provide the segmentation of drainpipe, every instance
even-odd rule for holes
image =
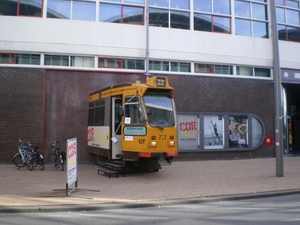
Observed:
[[[149,0],[146,0],[146,75],[145,73],[146,77],[146,82],[150,76],[149,69]]]
[[[279,53],[278,38],[277,23],[276,14],[276,7],[275,0],[270,0],[271,24],[271,30],[273,49],[273,72],[274,82],[275,104],[275,142],[276,164],[276,177],[284,177],[284,170],[283,149],[283,125],[282,114],[281,103],[282,105],[281,96],[281,84],[280,61]]]

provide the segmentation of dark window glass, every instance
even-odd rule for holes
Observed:
[[[125,69],[129,69],[144,70],[144,61],[142,60],[137,60],[131,59],[133,60],[127,59],[125,60],[123,60],[122,65],[123,68]]]
[[[95,16],[96,4],[95,2],[83,1],[73,1],[72,10],[72,19],[78,20],[95,21]]]
[[[263,22],[259,22],[253,21],[253,36],[256,37],[267,38],[269,37],[268,32],[268,27],[267,23]]]
[[[203,14],[196,14],[195,12],[194,17],[194,30],[205,31],[212,32],[212,16]]]
[[[168,24],[169,18],[168,20],[169,16],[168,10],[158,9],[150,8],[149,11],[149,25],[152,26],[165,27],[169,27]]]
[[[71,5],[71,1],[67,0],[48,0],[47,11],[47,18],[53,18],[66,19],[70,19],[70,13]]]
[[[40,55],[34,54],[17,54],[16,57],[16,64],[25,64],[36,65],[40,65]]]
[[[63,66],[68,66],[69,64],[69,58],[68,56],[52,55],[45,55],[45,57],[44,64],[46,65]]]
[[[190,29],[190,14],[189,12],[177,11],[171,11],[171,28],[188,29]]]
[[[88,126],[94,126],[95,109],[94,105],[95,103],[93,102],[91,103],[89,103],[88,119]]]
[[[190,72],[190,63],[178,62],[171,62],[171,71],[178,72]]]
[[[232,75],[233,73],[233,68],[232,66],[222,65],[215,65],[215,74],[223,74]]]
[[[14,54],[0,53],[0,63],[14,63]]]
[[[255,72],[255,76],[264,77],[269,77],[271,76],[270,71],[270,69],[260,68],[256,68],[254,70]]]
[[[213,65],[197,64],[196,64],[195,68],[195,72],[204,73],[213,73]]]
[[[277,27],[278,33],[278,39],[281,40],[287,40],[287,33],[286,26],[282,25],[278,25]]]
[[[100,101],[95,102],[95,113],[94,117],[95,119],[94,126],[102,126],[104,125],[105,111],[105,104],[104,100],[100,100]]]
[[[107,59],[99,58],[99,67],[104,67],[117,68],[121,68],[122,61],[120,60],[122,59]]]
[[[251,21],[249,20],[236,19],[236,34],[238,35],[251,36]]]
[[[17,14],[17,9],[18,3],[17,1],[5,0],[0,0],[0,15],[9,15],[16,16]]]
[[[300,42],[300,28],[291,27],[287,27],[288,39],[290,41]]]
[[[137,7],[123,6],[123,21],[124,23],[139,24],[143,24],[144,22],[144,17],[143,12],[144,12],[143,8],[139,7]]]
[[[121,21],[121,5],[116,5],[110,4],[100,3],[99,16],[99,21],[102,22],[107,22],[120,23]]]
[[[213,16],[213,31],[217,32],[230,33],[230,18],[223,17]]]
[[[41,0],[20,0],[20,9],[19,13],[20,15],[37,16],[42,16],[42,7],[43,1]]]
[[[150,70],[165,71],[169,71],[169,62],[163,61],[149,61],[149,68]]]

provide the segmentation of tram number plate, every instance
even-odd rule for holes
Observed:
[[[144,144],[145,143],[145,139],[138,139],[139,144]]]
[[[166,140],[166,135],[159,135],[159,140]]]

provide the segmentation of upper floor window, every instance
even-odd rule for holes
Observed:
[[[141,70],[144,70],[145,66],[144,60],[130,59],[123,59],[105,58],[99,58],[98,65],[99,69],[100,67],[111,68],[117,68]]]
[[[231,12],[230,8],[231,8],[230,0],[194,0],[194,30],[212,32],[231,33]]]
[[[95,21],[96,4],[95,1],[91,1],[83,0],[80,1],[76,0],[69,1],[61,0],[48,0],[47,11],[47,18],[52,18],[69,19],[78,20]]]
[[[0,53],[0,64],[6,64],[15,63],[15,54],[7,53]]]
[[[269,37],[268,24],[267,6],[266,3],[260,3],[256,1],[245,1],[235,0],[235,33],[238,35],[251,36],[256,37],[267,38]]]
[[[113,4],[104,3],[100,3],[99,14],[99,21],[102,22],[123,23],[138,24],[143,25],[144,23],[144,8],[142,7],[125,5]]]
[[[265,77],[271,77],[271,73],[270,69],[266,68],[255,68],[251,67],[237,66],[236,69],[236,73],[237,75],[248,76]]]
[[[0,15],[4,15],[21,16],[27,16],[40,17],[42,16],[43,0],[18,0],[14,1],[8,0],[1,0],[0,3]]]
[[[69,66],[69,56],[59,55],[45,55],[44,63],[45,65],[60,66]]]
[[[71,56],[70,58],[71,62],[70,65],[74,67],[86,67],[93,68],[94,66],[94,57],[89,57],[75,56]]]
[[[40,55],[38,54],[17,54],[16,57],[16,64],[23,64],[36,65],[40,65]]]
[[[233,73],[233,66],[223,65],[213,65],[203,64],[195,63],[195,73],[206,73],[219,74],[232,75]]]
[[[283,40],[300,42],[300,5],[299,1],[280,0],[276,0],[276,17],[278,25],[277,27],[278,31],[279,40]]]
[[[212,13],[217,14],[227,15],[231,15],[231,13],[230,6],[231,8],[230,0],[194,0],[194,10],[196,11]]]
[[[181,29],[190,29],[190,9],[189,0],[175,0],[165,1],[153,0],[149,0],[149,25],[152,26],[167,27]]]
[[[138,4],[143,5],[145,4],[145,0],[102,0],[100,1],[107,2],[112,2],[123,3],[127,3]]]

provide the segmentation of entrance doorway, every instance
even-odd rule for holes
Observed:
[[[300,84],[283,84],[283,86],[285,94],[284,98],[285,106],[285,116],[286,120],[284,122],[285,147],[285,154],[294,155],[300,155]]]

